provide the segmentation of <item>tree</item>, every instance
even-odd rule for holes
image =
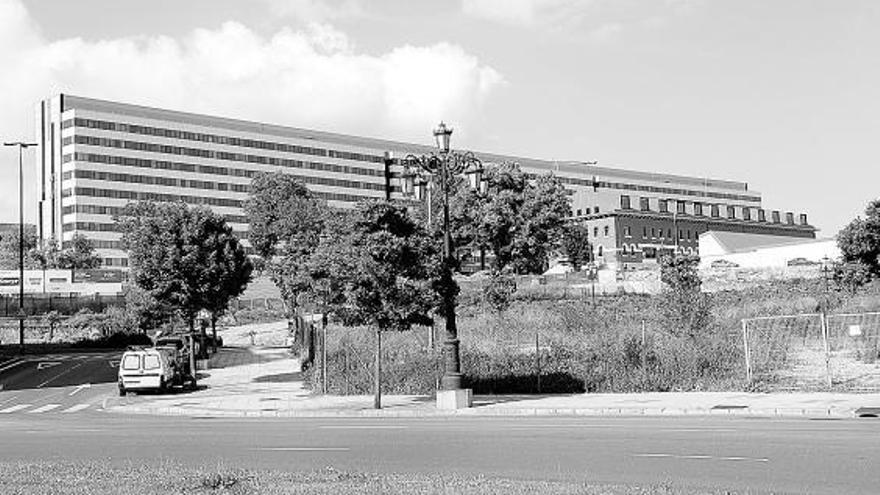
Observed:
[[[484,179],[488,185],[486,194],[480,194],[471,188],[466,178],[458,177],[450,184],[450,227],[452,242],[456,252],[464,250],[480,254],[482,270],[484,253],[494,253],[493,271],[499,273],[508,266],[516,273],[540,273],[546,269],[551,252],[557,248],[562,236],[565,220],[570,214],[570,199],[560,180],[551,174],[534,177],[524,173],[515,162],[485,166]],[[440,188],[435,184],[431,205],[433,216],[430,232],[436,239],[442,239],[442,196]],[[421,219],[426,217],[427,201],[419,212]]]
[[[839,289],[842,289],[851,294],[855,294],[858,288],[870,282],[874,276],[867,265],[858,261],[849,261],[851,262],[835,263],[832,268],[832,276]]]
[[[580,271],[583,265],[592,261],[592,248],[589,235],[589,229],[584,225],[580,223],[569,223],[564,228],[561,243],[561,251],[568,259],[575,271]]]
[[[297,244],[304,243],[315,244],[323,226],[325,205],[320,202],[302,182],[290,175],[279,172],[258,174],[252,181],[249,196],[244,206],[250,224],[249,239],[256,252],[265,259],[271,259],[278,251],[279,247],[295,249]]]
[[[9,270],[14,270],[19,269],[19,231],[17,227],[13,230],[0,234],[0,269]],[[30,225],[25,225],[24,230],[24,269],[36,269],[40,268],[40,262],[33,254],[39,243],[34,226]]]
[[[551,252],[557,248],[562,237],[565,221],[570,211],[570,199],[560,180],[551,174],[531,177],[524,173],[516,163],[487,167],[485,179],[488,183],[488,190],[480,205],[474,225],[474,246],[492,251],[494,255],[493,271],[500,272],[508,266],[516,273],[540,273],[546,270]]]
[[[666,325],[674,334],[682,334],[694,341],[698,338],[709,322],[710,316],[710,301],[700,288],[702,283],[697,270],[699,258],[695,256],[683,255],[668,255],[661,258],[661,281],[664,285],[662,312]]]
[[[70,246],[61,250],[58,255],[57,268],[64,269],[92,269],[101,266],[101,259],[95,252],[92,242],[88,238],[76,233],[70,242]]]
[[[375,329],[374,407],[381,408],[381,337],[383,332],[408,330],[413,325],[425,325],[431,322],[429,313],[437,304],[436,284],[440,266],[434,242],[419,223],[410,216],[405,207],[387,202],[366,202],[358,205],[355,211],[344,218],[348,228],[335,228],[320,239],[320,248],[315,250],[304,265],[314,291],[320,290],[335,296],[325,299],[329,312],[347,326],[368,325]]]
[[[175,309],[181,313],[193,332],[195,316],[201,310],[217,311],[244,290],[250,278],[252,267],[242,247],[223,218],[205,207],[190,208],[184,203],[163,203],[142,202],[129,204],[116,220],[123,234],[122,241],[129,254],[131,280],[158,303]]]
[[[880,199],[869,202],[865,212],[866,218],[857,217],[853,220],[838,233],[837,242],[842,254],[844,263],[849,264],[857,263],[863,265],[872,276],[880,276]],[[864,277],[858,277],[850,281],[860,279],[867,281]],[[854,267],[850,267],[847,271],[852,271]]]
[[[318,246],[320,235],[332,214],[327,212],[327,207],[313,195],[305,185],[291,175],[276,172],[257,175],[252,181],[250,195],[244,206],[250,222],[249,240],[261,257],[273,280],[280,290],[288,308],[296,308],[299,295],[308,291],[308,280],[302,277],[305,262]]]
[[[53,238],[48,240],[41,246],[36,246],[30,251],[29,256],[37,264],[39,269],[89,269],[98,268],[101,264],[101,260],[95,251],[91,240],[79,234],[75,234],[67,248],[61,248],[57,240]]]

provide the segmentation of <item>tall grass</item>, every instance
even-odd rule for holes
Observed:
[[[880,311],[880,286],[871,286],[854,295],[829,291],[827,297],[821,280],[790,280],[756,284],[748,291],[727,291],[710,294],[711,316],[699,333],[689,337],[663,309],[667,301],[664,295],[620,295],[597,298],[595,305],[589,299],[549,300],[515,300],[507,311],[495,313],[478,300],[459,305],[458,324],[464,382],[478,393],[630,392],[648,391],[746,390],[741,318],[813,312],[826,301],[834,311]],[[431,394],[436,388],[442,369],[443,321],[437,321],[433,348],[426,329],[383,336],[383,391],[389,393]],[[373,332],[365,328],[330,327],[328,331],[328,392],[339,394],[367,394],[372,388]],[[314,368],[306,372],[319,390],[320,375]]]

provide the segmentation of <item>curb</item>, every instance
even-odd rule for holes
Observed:
[[[838,419],[855,418],[854,409],[839,410],[830,408],[783,408],[720,410],[700,408],[629,408],[625,407],[605,408],[506,408],[490,409],[474,408],[454,410],[418,409],[384,409],[334,410],[330,409],[310,410],[231,410],[191,407],[167,406],[150,407],[145,406],[113,405],[104,409],[110,413],[173,416],[197,416],[251,418],[346,418],[365,417],[388,418],[451,417],[535,417],[558,416],[665,417],[699,416],[712,417],[716,416]]]

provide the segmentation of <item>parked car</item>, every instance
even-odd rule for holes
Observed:
[[[735,268],[740,266],[738,264],[724,259],[718,259],[720,260],[715,260],[711,262],[710,266],[713,268]]]
[[[118,378],[118,387],[120,396],[124,395],[129,391],[141,391],[150,390],[164,392],[170,386],[183,383],[183,377],[175,365],[170,350],[161,348],[130,348],[123,355],[119,365]]]
[[[818,265],[818,262],[812,261],[802,257],[791,259],[787,261],[787,266],[791,267],[796,266],[805,266]]]

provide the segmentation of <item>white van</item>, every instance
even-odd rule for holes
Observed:
[[[119,363],[118,382],[119,393],[121,397],[128,391],[156,390],[162,392],[179,381],[170,356],[166,350],[152,348],[133,348],[124,353]]]

